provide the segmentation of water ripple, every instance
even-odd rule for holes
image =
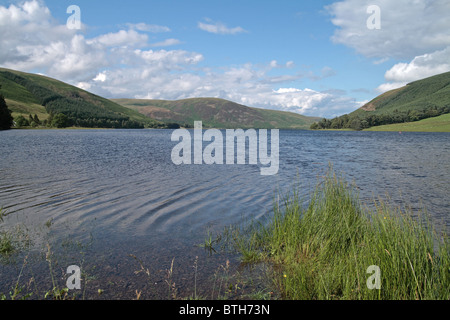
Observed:
[[[52,218],[56,221],[76,221],[80,224],[89,224],[95,220],[105,238],[126,237],[131,234],[149,236],[160,235],[182,237],[203,234],[205,229],[212,225],[218,228],[247,219],[258,219],[271,212],[276,193],[288,190],[297,183],[301,184],[300,193],[306,197],[330,163],[359,187],[362,199],[368,199],[388,192],[396,203],[409,202],[413,208],[420,208],[422,203],[437,218],[449,223],[447,192],[450,188],[449,165],[450,136],[446,134],[402,134],[378,133],[282,131],[280,145],[280,173],[273,177],[262,177],[258,166],[174,166],[170,158],[171,150],[170,131],[159,130],[113,131],[109,130],[41,131],[15,131],[3,134],[7,139],[0,140],[0,204],[11,214],[26,212],[39,222]]]

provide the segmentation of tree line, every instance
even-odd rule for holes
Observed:
[[[378,114],[368,113],[362,114],[348,114],[331,119],[327,119],[325,118],[318,122],[313,123],[311,126],[311,130],[330,129],[342,129],[363,130],[371,127],[383,125],[409,122],[413,122],[432,117],[441,116],[439,115],[450,113],[450,105],[440,106],[430,105],[426,107],[405,111],[400,111],[396,108],[392,113]]]

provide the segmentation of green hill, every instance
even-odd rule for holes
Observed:
[[[245,129],[249,128],[270,129],[276,128],[281,129],[309,129],[310,125],[320,119],[303,116],[299,114],[265,109],[252,108],[226,100],[214,98],[195,98],[175,101],[155,100],[119,99],[113,101],[126,107],[137,111],[151,118],[169,123],[171,122],[178,123],[185,126],[192,127],[195,121],[203,121],[204,128],[217,128],[221,129],[228,128],[232,129],[239,128]]]
[[[146,126],[149,127],[157,126],[158,122],[148,118],[137,112],[106,99],[57,80],[43,76],[6,69],[0,67],[0,79],[1,91],[4,96],[9,109],[12,111],[12,115],[16,118],[21,115],[25,117],[36,114],[41,121],[49,120],[52,115],[63,114],[67,117],[68,125],[72,125],[84,127],[117,128],[138,128]]]
[[[384,125],[407,123],[413,123],[424,119],[436,117],[445,114],[450,113],[450,72],[441,74],[417,81],[411,83],[403,87],[384,93],[352,113],[329,120],[324,120],[312,126],[313,129],[335,129],[350,128],[358,130]]]
[[[435,109],[450,106],[450,72],[441,74],[421,80],[413,82],[401,88],[387,92],[379,96],[355,112],[356,114],[361,113],[384,114],[405,111],[412,111],[421,112],[431,108]]]

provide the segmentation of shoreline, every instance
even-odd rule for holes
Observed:
[[[389,132],[393,133],[397,132],[404,133],[450,133],[450,129],[442,131],[438,130],[433,131],[431,130],[419,130],[407,129],[399,130],[395,129],[385,130],[380,130],[376,127],[372,127],[372,128],[361,130],[360,131],[351,129],[319,129],[315,130],[309,129],[295,129],[291,128],[281,129],[276,130],[297,131],[324,132]],[[14,127],[7,130],[3,130],[1,131],[16,130],[173,130],[175,129],[163,128],[143,128],[139,129],[133,128],[101,128],[79,127],[56,128],[46,127],[38,127],[34,128],[32,127],[14,128]],[[193,130],[193,128],[189,128],[179,127],[182,129]],[[228,128],[231,130],[235,130],[237,128]],[[228,130],[224,128],[218,130]],[[246,128],[242,130],[247,130]],[[253,129],[257,130],[256,128]]]
[[[232,225],[214,236],[208,232],[203,243],[197,243],[197,247],[205,250],[200,262],[206,263],[206,254],[227,259],[226,263],[217,266],[212,291],[206,282],[198,283],[198,255],[193,263],[193,287],[183,288],[183,294],[179,295],[174,279],[179,267],[172,264],[176,257],[167,266],[166,282],[167,300],[208,300],[215,297],[226,300],[242,299],[267,300],[450,300],[449,284],[450,278],[445,276],[450,266],[450,243],[445,230],[442,235],[437,233],[425,214],[414,218],[411,211],[403,211],[379,199],[374,201],[375,209],[367,209],[359,199],[357,191],[340,176],[336,175],[330,166],[329,172],[316,184],[316,190],[310,197],[309,205],[304,208],[295,189],[292,196],[280,197],[283,208],[277,202],[266,224]],[[55,282],[51,290],[46,289],[49,283],[40,283],[34,288],[25,286],[29,279],[19,279],[10,299],[17,299],[60,300],[73,299],[97,299],[118,289],[105,284],[108,279],[95,285],[82,278],[85,287],[82,292],[69,293],[62,283]],[[14,226],[10,229],[0,228],[1,254],[7,257],[9,253],[23,255],[28,249],[28,237],[25,229]],[[47,248],[41,247],[41,255],[47,258],[49,275],[53,277],[53,264],[57,264],[60,256],[53,244],[48,243]],[[136,268],[135,276],[140,273],[151,283],[153,265],[143,263],[138,257],[129,254],[141,268],[130,263],[129,267]],[[24,267],[33,268],[31,258],[24,259]],[[46,221],[45,228],[50,232],[53,227],[52,221]],[[0,209],[0,226],[7,214]],[[137,291],[140,287],[136,287],[137,298],[150,293]],[[9,299],[5,292],[0,292],[0,299]],[[85,251],[90,244],[80,244]],[[236,261],[230,262],[232,256],[238,257]],[[259,282],[263,287],[250,285]],[[86,286],[90,295],[85,297]],[[88,273],[85,277],[96,276]],[[87,260],[88,265],[94,262]],[[20,258],[17,262],[20,268]]]

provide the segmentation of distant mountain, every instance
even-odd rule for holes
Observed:
[[[281,129],[309,129],[312,123],[319,120],[319,118],[308,117],[295,113],[286,112],[248,107],[243,105],[226,100],[214,98],[195,98],[175,101],[155,100],[118,99],[112,100],[121,105],[139,112],[151,118],[169,123],[178,123],[184,126],[192,127],[195,121],[202,121],[205,128],[217,128],[221,129],[228,128],[240,128],[245,129],[249,128],[270,129],[274,128]]]
[[[359,109],[347,115],[341,116],[331,120],[323,119],[319,122],[312,125],[311,129],[336,129],[349,128],[357,130],[365,129],[382,125],[413,122],[450,113],[450,72],[446,72],[435,76],[413,82],[403,87],[384,93],[371,101]]]
[[[137,128],[146,126],[149,127],[157,126],[158,122],[148,118],[137,112],[109,100],[54,79],[40,75],[21,72],[8,69],[0,68],[0,79],[1,91],[5,98],[6,102],[14,117],[22,115],[27,118],[30,115],[37,115],[39,119],[43,121],[59,114],[63,114],[67,117],[68,125],[74,125],[84,127],[117,128]]]

